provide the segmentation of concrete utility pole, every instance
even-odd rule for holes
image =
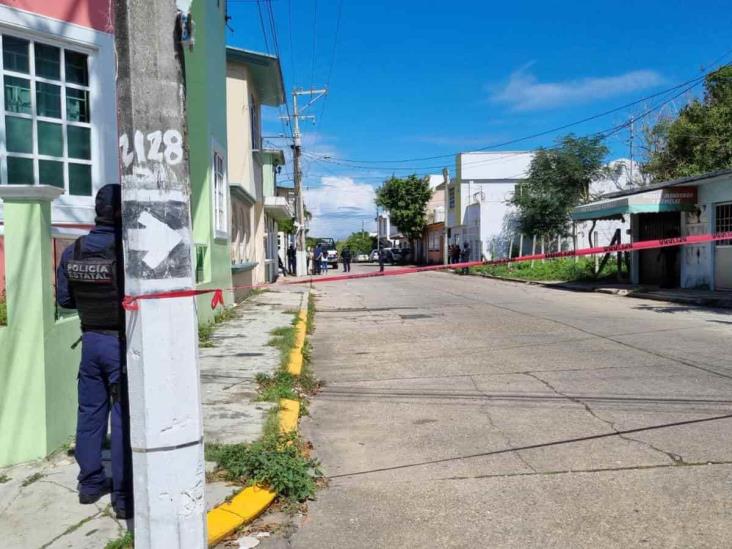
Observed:
[[[297,88],[292,91],[293,101],[293,114],[291,115],[293,127],[293,137],[294,189],[296,197],[296,220],[298,224],[296,247],[296,276],[305,276],[307,268],[304,203],[302,189],[300,162],[302,144],[299,120],[315,120],[314,116],[301,114],[319,99],[327,94],[327,88],[306,90]],[[311,96],[310,101],[300,110],[298,104],[298,98],[301,94]]]
[[[448,234],[448,223],[449,199],[448,201],[449,172],[447,168],[443,168],[442,172],[445,189],[444,190],[444,211],[443,238],[443,264],[447,265],[449,261],[448,248],[448,243],[449,239]]]
[[[120,165],[123,205],[123,237],[126,293],[130,296],[194,288],[190,206],[191,189],[186,146],[186,122],[183,53],[180,39],[185,26],[177,7],[188,15],[188,6],[176,6],[176,0],[114,0],[118,70],[117,80]],[[139,549],[174,548],[197,549],[207,547],[205,519],[203,437],[199,372],[197,361],[198,348],[196,311],[193,297],[138,300],[138,310],[127,313],[127,366],[130,401],[135,517],[135,546]]]

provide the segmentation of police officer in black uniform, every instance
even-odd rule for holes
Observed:
[[[112,492],[112,504],[118,519],[131,518],[133,510],[129,418],[125,362],[125,315],[121,305],[124,294],[124,277],[121,238],[121,190],[119,185],[111,184],[103,186],[97,193],[95,204],[96,215],[95,226],[88,235],[80,238],[64,251],[57,273],[57,301],[63,308],[78,309],[82,331],[82,355],[78,378],[78,409],[75,456],[80,468],[79,480],[79,500],[82,505],[94,503],[107,493]],[[102,462],[102,451],[111,412],[111,427],[112,480],[106,477]]]

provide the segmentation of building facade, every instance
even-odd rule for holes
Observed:
[[[230,201],[228,183],[228,143],[226,109],[226,47],[225,43],[226,3],[195,0],[191,7],[191,17],[195,24],[195,45],[185,51],[186,95],[191,193],[192,235],[195,247],[195,280],[198,289],[219,288],[231,288],[232,282],[229,254],[230,242]],[[216,313],[210,308],[210,294],[197,297],[199,322],[208,324]],[[225,305],[230,305],[234,299],[233,293],[227,290],[224,294]]]
[[[54,268],[62,250],[94,223],[94,195],[99,187],[118,180],[114,31],[110,2],[103,0],[0,0],[0,10],[0,160],[0,216],[0,300],[7,300],[7,324],[0,329],[0,466],[43,457],[68,441],[74,430],[76,418],[76,378],[81,350],[70,346],[81,334],[77,315],[66,315],[55,307]]]
[[[286,198],[276,195],[276,177],[284,162],[283,151],[264,148],[262,137],[262,106],[277,107],[285,102],[284,88],[279,59],[270,55],[231,47],[227,47],[226,100],[228,143],[230,152],[228,166],[231,201],[231,235],[230,258],[234,285],[240,287],[237,296],[242,296],[249,292],[246,287],[272,281],[277,278],[278,238],[277,221],[292,218],[292,211]]]
[[[650,185],[607,194],[595,201],[575,208],[571,216],[577,221],[596,220],[628,220],[631,241],[653,240],[728,231],[732,229],[732,169]],[[724,291],[732,290],[732,239],[682,246],[669,249],[651,249],[631,252],[631,281],[636,284],[662,285],[671,287],[696,288]]]
[[[513,209],[510,202],[517,185],[526,177],[533,156],[532,152],[481,152],[477,153],[459,153],[456,158],[456,177],[452,179],[448,186],[448,201],[447,220],[449,232],[449,244],[462,247],[467,242],[470,247],[471,255],[470,260],[490,259],[507,255],[510,238],[506,230],[506,224]]]

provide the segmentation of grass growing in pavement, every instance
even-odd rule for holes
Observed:
[[[294,433],[280,433],[277,407],[268,412],[261,440],[248,444],[206,444],[205,449],[205,459],[217,463],[216,477],[238,482],[246,486],[256,484],[264,485],[275,491],[285,502],[285,509],[314,496],[318,481],[322,476],[318,462],[310,457],[311,446]],[[295,344],[295,325],[297,321],[297,313],[293,313],[293,325],[274,329],[269,344],[280,351],[280,366],[273,375],[259,374],[256,379],[259,386],[260,400],[275,401],[284,398],[300,401],[300,415],[307,413],[307,396],[317,391],[319,384],[309,367],[310,343],[306,339],[303,349],[303,367],[300,376],[294,376],[287,371],[289,356]]]
[[[217,463],[227,480],[239,482],[247,486],[255,484],[265,485],[289,502],[301,502],[314,496],[316,488],[316,479],[322,476],[317,460],[309,457],[309,446],[295,433],[268,433],[259,441],[248,444],[238,444],[226,445],[214,444],[206,446],[206,459]]]
[[[44,477],[45,475],[39,472],[37,472],[24,479],[20,486],[25,487],[26,487],[30,485]]]
[[[216,325],[233,319],[237,317],[235,307],[225,307],[215,314],[213,322],[199,325],[198,333],[199,339],[199,347],[206,348],[214,347],[212,336]]]
[[[132,549],[134,546],[134,537],[132,533],[128,531],[121,537],[115,540],[110,541],[106,544],[104,549]]]
[[[261,373],[255,377],[259,387],[259,400],[275,402],[282,398],[301,401],[301,415],[307,412],[307,397],[315,393],[320,385],[309,366],[310,356],[310,343],[306,339],[303,349],[303,365],[300,376],[295,376],[289,373],[287,369],[290,353],[295,344],[295,336],[296,330],[295,325],[274,329],[269,344],[280,351],[280,367],[272,375]],[[294,323],[298,319],[295,315]]]
[[[471,272],[493,276],[516,278],[527,280],[542,281],[589,281],[616,275],[617,266],[613,257],[598,276],[594,274],[594,260],[590,258],[580,258],[577,262],[573,258],[551,259],[543,263],[535,261],[532,268],[531,262],[516,263],[509,265],[489,265],[470,268]]]
[[[0,295],[0,326],[7,325],[7,305],[6,300],[4,295]]]
[[[310,335],[314,332],[315,328],[315,314],[316,310],[315,303],[315,298],[312,292],[310,292],[308,297],[307,312],[307,334]]]
[[[1,474],[3,475],[0,475],[0,484],[3,484],[8,482],[12,479],[5,474]]]

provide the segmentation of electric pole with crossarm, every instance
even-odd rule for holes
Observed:
[[[302,174],[301,165],[302,143],[299,120],[315,120],[315,116],[303,114],[312,104],[327,94],[327,88],[317,89],[307,89],[295,88],[292,93],[293,99],[293,115],[284,118],[292,120],[293,132],[294,189],[296,202],[296,220],[297,224],[296,243],[296,276],[307,276],[306,238],[305,229],[304,202],[302,190]],[[310,96],[310,101],[300,109],[298,103],[298,96]]]
[[[183,39],[192,26],[187,22],[191,0],[114,0],[117,76],[119,159],[122,190],[122,224],[126,295],[135,296],[175,292],[186,294],[194,289],[190,204],[191,184],[188,164],[183,55]],[[197,315],[193,296],[167,298],[139,299],[134,310],[128,312],[126,331],[134,500],[135,548],[202,549],[207,546],[205,504],[205,484],[201,398],[198,363]]]

